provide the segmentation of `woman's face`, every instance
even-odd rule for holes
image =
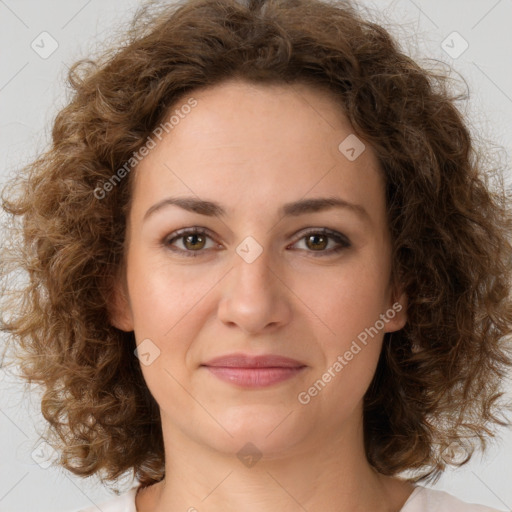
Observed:
[[[128,230],[126,301],[119,284],[112,321],[119,329],[135,331],[141,367],[148,387],[160,407],[164,432],[234,455],[249,441],[267,456],[311,449],[361,427],[362,399],[374,374],[385,332],[401,329],[405,322],[405,297],[394,295],[390,285],[390,242],[385,211],[384,185],[373,150],[354,137],[350,126],[332,97],[303,85],[259,86],[233,80],[195,92],[173,107],[179,114],[170,128],[137,167]],[[283,356],[297,361],[293,368],[258,369],[214,367],[206,365],[211,359],[234,354]],[[340,205],[328,207],[307,201],[332,198]],[[177,231],[199,227],[204,233],[188,235]],[[165,201],[187,198],[186,208]],[[240,368],[240,360],[230,363]]]

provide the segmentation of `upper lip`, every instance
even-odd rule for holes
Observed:
[[[233,367],[238,368],[250,368],[273,367],[286,367],[290,368],[307,366],[306,365],[294,359],[282,356],[270,354],[254,356],[241,353],[235,353],[214,358],[204,363],[203,366]]]

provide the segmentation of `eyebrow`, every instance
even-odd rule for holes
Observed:
[[[279,211],[279,217],[292,216],[294,217],[308,213],[312,213],[330,209],[335,207],[347,209],[355,213],[362,218],[368,221],[371,219],[364,207],[358,204],[351,203],[338,197],[325,197],[304,199],[284,204]],[[147,210],[142,221],[146,220],[154,213],[170,205],[174,205],[191,212],[213,217],[225,217],[227,212],[221,205],[216,202],[198,199],[194,197],[168,197],[156,203]]]

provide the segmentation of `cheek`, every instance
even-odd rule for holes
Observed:
[[[306,297],[305,303],[322,321],[331,337],[343,345],[374,324],[379,319],[379,315],[385,312],[388,305],[388,276],[386,268],[370,258],[355,259],[327,272],[319,272],[313,276],[298,278],[296,288],[300,297]]]
[[[197,305],[202,295],[196,287],[188,286],[186,282],[176,280],[176,276],[170,276],[168,268],[154,262],[141,265],[143,259],[134,254],[128,269],[128,282],[134,330],[142,372],[150,390],[158,395],[158,389],[164,388],[177,393],[179,390],[172,376],[181,381],[186,370],[186,355],[190,340],[194,338],[199,326]]]
[[[324,301],[326,307],[319,309],[324,312],[321,320],[329,327],[328,331],[322,327],[322,332],[328,334],[322,335],[317,331],[317,351],[321,353],[321,364],[315,368],[307,382],[308,389],[311,390],[310,397],[331,411],[333,403],[340,404],[336,421],[346,418],[362,399],[373,378],[381,351],[384,333],[379,322],[382,311],[380,297],[371,293],[371,289],[365,289],[361,281],[347,281],[343,283],[345,287],[337,294],[318,296],[319,302]]]
[[[194,265],[172,265],[161,257],[156,257],[150,253],[134,250],[129,261],[128,272],[128,283],[135,329],[145,336],[146,331],[153,333],[156,337],[167,337],[190,315],[197,316],[197,311],[196,307],[204,297],[206,292],[218,281],[218,277],[212,272],[202,275]]]
[[[341,351],[331,358],[321,375],[309,383],[310,402],[317,401],[317,406],[329,411],[333,424],[337,425],[351,416],[355,408],[359,406],[374,376],[377,365],[382,344],[382,340],[376,338],[366,346],[360,345],[355,349],[350,345],[347,351]],[[351,360],[346,356],[351,353]]]
[[[381,267],[377,260],[364,259],[367,264],[354,264],[331,274],[317,277],[306,302],[321,320],[316,337],[322,353],[323,367],[318,369],[312,377],[311,383],[320,378],[330,389],[325,398],[332,393],[348,402],[355,400],[354,404],[360,399],[373,377],[381,350],[384,335],[382,314],[386,315],[387,307],[387,278],[386,269]]]
[[[331,335],[318,338],[322,346],[326,368],[337,375],[337,380],[343,379],[345,389],[354,391],[359,387],[370,380],[374,372],[381,350],[384,333],[382,329],[380,302],[376,300],[370,295],[354,293],[350,295],[344,294],[338,299],[337,308],[331,310],[325,318],[325,323],[329,325]],[[336,305],[335,300],[330,303]]]
[[[204,324],[203,320],[207,315],[206,311],[205,290],[209,290],[213,284],[199,283],[199,276],[193,281],[183,269],[171,273],[169,266],[161,263],[138,265],[139,259],[134,256],[128,277],[132,307],[134,332],[137,343],[142,372],[147,385],[159,405],[166,403],[171,395],[176,402],[176,411],[187,402],[187,397],[179,383],[185,382],[192,371],[195,361],[189,360],[189,352]],[[149,364],[145,364],[143,353],[149,353]],[[143,272],[142,268],[149,269]]]

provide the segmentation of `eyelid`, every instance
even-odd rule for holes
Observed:
[[[310,234],[322,234],[335,241],[338,245],[337,247],[322,251],[305,251],[315,256],[325,257],[336,254],[342,250],[350,248],[352,244],[349,238],[344,234],[332,229],[324,227],[309,227],[298,232],[295,236],[295,241],[288,245],[287,248],[296,244]],[[193,251],[181,249],[170,249],[170,242],[183,238],[188,235],[198,234],[207,236],[213,240],[217,245],[221,245],[211,231],[207,228],[196,226],[190,226],[190,227],[179,229],[165,236],[161,242],[163,246],[176,253],[180,253],[186,257],[196,257],[208,251],[204,250]]]
[[[220,245],[216,238],[210,230],[206,228],[198,226],[190,226],[192,227],[183,228],[175,231],[165,236],[161,242],[163,246],[169,248],[169,243],[174,240],[177,240],[183,238],[188,235],[192,234],[199,234],[207,236],[213,240],[216,244]],[[176,249],[175,252],[188,253],[193,253],[194,251],[187,251],[180,249]],[[198,253],[205,252],[203,249],[199,251],[195,251]]]
[[[352,245],[350,240],[347,236],[342,233],[332,229],[324,227],[319,228],[307,228],[301,231],[296,235],[297,239],[295,243],[310,234],[323,234],[328,236],[333,239],[339,239],[343,241],[348,247]]]

